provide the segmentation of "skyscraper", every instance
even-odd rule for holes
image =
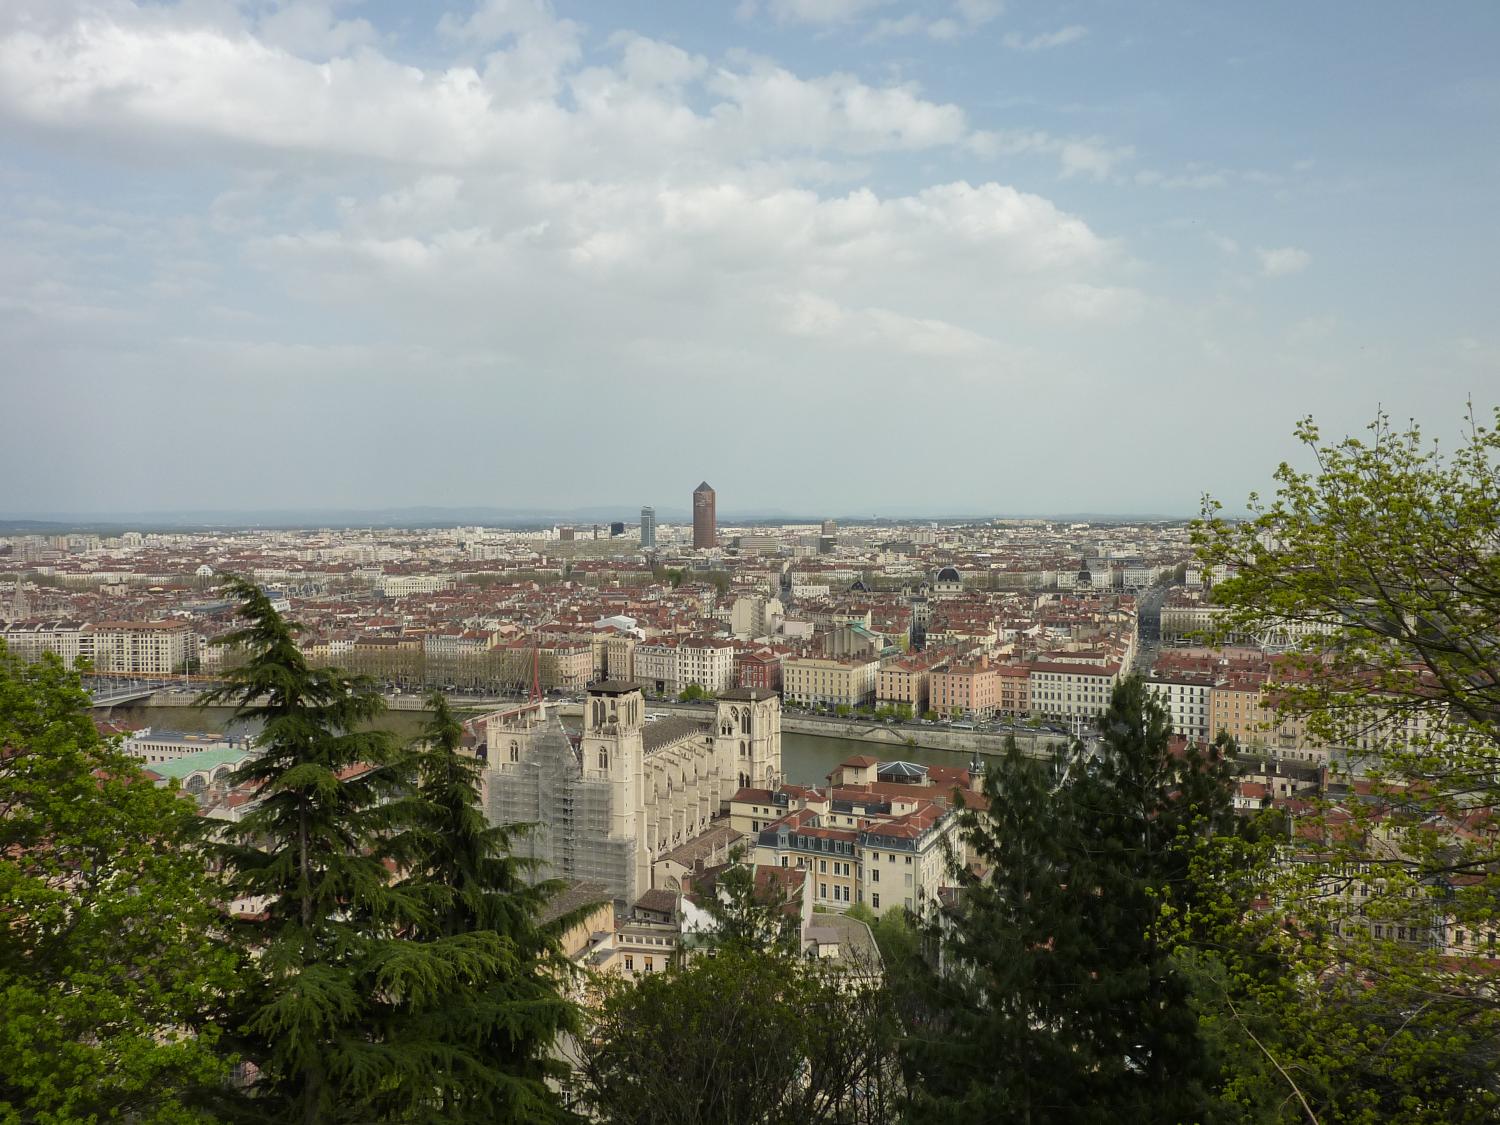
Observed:
[[[694,549],[708,549],[717,546],[716,519],[716,495],[711,486],[705,481],[693,492],[693,519],[694,523],[693,544]]]
[[[641,508],[640,521],[640,546],[649,549],[656,547],[656,521],[654,507],[646,506]]]

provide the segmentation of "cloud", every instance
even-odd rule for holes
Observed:
[[[99,169],[112,205],[87,210],[72,186],[49,197],[23,180],[0,177],[0,325],[17,370],[46,371],[55,393],[90,403],[102,434],[141,425],[149,402],[173,425],[192,412],[230,416],[225,441],[242,441],[249,423],[227,406],[242,394],[280,403],[292,384],[319,420],[346,406],[346,428],[299,420],[282,432],[304,465],[383,480],[428,500],[456,478],[425,451],[452,440],[453,419],[513,418],[504,456],[478,441],[471,472],[494,483],[545,452],[538,439],[577,403],[614,395],[609,426],[687,433],[720,386],[795,397],[807,410],[783,421],[798,441],[861,387],[872,431],[902,432],[912,402],[961,383],[974,397],[954,428],[1002,410],[1042,410],[1054,378],[1092,402],[1081,343],[1101,333],[1130,332],[1149,304],[1126,246],[1076,212],[1008,180],[1007,159],[1032,157],[1073,177],[1117,177],[1134,154],[1104,137],[978,129],[963,108],[912,83],[801,68],[745,52],[704,53],[637,32],[579,28],[541,4],[485,4],[446,20],[420,67],[379,33],[365,35],[344,5],[298,5],[297,23],[263,26],[291,6],[182,10],[121,2],[0,25],[0,125]],[[300,497],[294,471],[269,483],[237,470],[221,483],[263,503],[270,487]],[[588,413],[569,432],[583,449],[612,440],[599,415]],[[419,392],[445,421],[430,426],[388,406]],[[680,443],[646,442],[631,462],[680,461]],[[944,6],[942,19],[992,18],[995,7]],[[753,459],[755,443],[732,436],[713,453]],[[109,479],[120,495],[152,486],[143,472]],[[530,486],[568,494],[583,476]],[[105,476],[92,461],[76,487],[92,488]]]
[[[1238,253],[1240,248],[1238,243],[1235,239],[1209,229],[1205,234],[1209,241],[1222,253],[1229,255],[1234,255]]]
[[[873,10],[887,4],[891,0],[765,0],[765,8],[775,21],[782,24],[797,24],[825,27],[853,22]]]
[[[1260,260],[1262,275],[1268,277],[1281,277],[1302,272],[1311,264],[1312,258],[1307,251],[1294,247],[1284,247],[1272,249],[1257,248],[1257,254]]]
[[[919,11],[912,11],[898,17],[887,17],[877,20],[865,37],[865,42],[870,42],[921,35],[938,42],[952,42],[962,38],[995,19],[1003,11],[1003,5],[996,0],[957,0],[949,10],[949,14],[934,19]]]
[[[1088,28],[1082,25],[1068,25],[1053,32],[1043,33],[1028,37],[1016,32],[1007,33],[1001,41],[1009,49],[1031,52],[1052,49],[1079,41],[1088,34]]]
[[[966,145],[977,153],[991,157],[1041,153],[1057,157],[1063,176],[1086,175],[1100,179],[1108,178],[1121,165],[1134,157],[1133,146],[1112,145],[1101,138],[1071,138],[1057,137],[1040,130],[979,131],[967,139]]]

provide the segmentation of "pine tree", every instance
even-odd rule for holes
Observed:
[[[222,1108],[252,1121],[378,1121],[390,1089],[437,1089],[448,1078],[448,1044],[414,1033],[420,1022],[405,1018],[466,984],[492,977],[509,963],[494,934],[464,934],[417,942],[406,935],[428,921],[423,898],[393,884],[391,841],[400,839],[410,765],[384,732],[368,729],[383,703],[371,684],[332,669],[310,668],[295,644],[296,625],[285,622],[256,584],[233,576],[225,583],[247,625],[222,639],[248,657],[205,702],[234,702],[238,716],[261,722],[257,755],[234,776],[259,788],[255,809],[225,830],[220,853],[235,892],[260,906],[247,935],[255,976],[233,1021],[233,1041],[254,1069],[243,1103]]]
[[[526,1121],[571,1120],[548,1083],[566,1076],[566,1069],[552,1052],[561,1037],[577,1032],[577,1009],[565,994],[569,969],[558,948],[557,932],[577,922],[588,906],[544,924],[540,919],[550,900],[564,888],[562,882],[530,880],[532,861],[511,854],[511,841],[525,826],[489,826],[479,807],[482,764],[461,751],[462,728],[440,691],[427,700],[433,715],[410,762],[415,786],[407,803],[409,828],[394,846],[408,872],[403,886],[424,904],[424,920],[409,931],[412,940],[435,941],[482,933],[497,935],[504,957],[502,971],[436,996],[395,1034],[442,1046],[449,1072],[436,1088],[401,1084],[384,1099],[394,1118],[405,1121]]]
[[[1045,763],[1024,758],[1013,742],[984,778],[988,809],[968,809],[960,815],[971,867],[955,871],[962,888],[955,906],[938,917],[930,933],[941,952],[926,1018],[911,1038],[911,1060],[924,1081],[925,1112],[934,1120],[1050,1122],[1206,1120],[1212,1110],[1211,1067],[1198,1029],[1188,978],[1175,961],[1179,916],[1203,890],[1189,880],[1194,852],[1233,830],[1226,767],[1192,752],[1174,758],[1168,751],[1168,726],[1163,710],[1134,678],[1121,683],[1100,723],[1104,743],[1098,759],[1088,760],[1080,746]]]

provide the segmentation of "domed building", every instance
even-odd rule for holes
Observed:
[[[955,595],[963,592],[963,582],[962,577],[956,568],[950,565],[942,568],[935,573],[930,592],[935,596]]]

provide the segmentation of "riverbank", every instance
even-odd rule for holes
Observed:
[[[840,740],[858,745],[887,760],[900,757],[900,750],[915,748],[944,751],[957,754],[990,756],[1004,754],[1008,733],[949,730],[940,726],[888,724],[866,720],[812,715],[783,710],[782,715],[782,732]],[[1050,746],[1064,742],[1063,737],[1045,732],[1021,731],[1014,735],[1022,752],[1034,756],[1045,756]],[[648,712],[683,715],[701,718],[713,708],[711,703],[688,703],[648,701]],[[582,704],[563,705],[561,712],[564,717],[579,717],[582,713]]]
[[[199,695],[198,690],[170,688],[159,691],[138,701],[136,705],[157,708],[170,707],[194,708]],[[517,704],[517,700],[510,697],[468,697],[449,694],[448,698],[451,706],[458,712],[487,711]],[[426,695],[421,693],[388,694],[383,695],[388,711],[421,712],[426,711]]]

